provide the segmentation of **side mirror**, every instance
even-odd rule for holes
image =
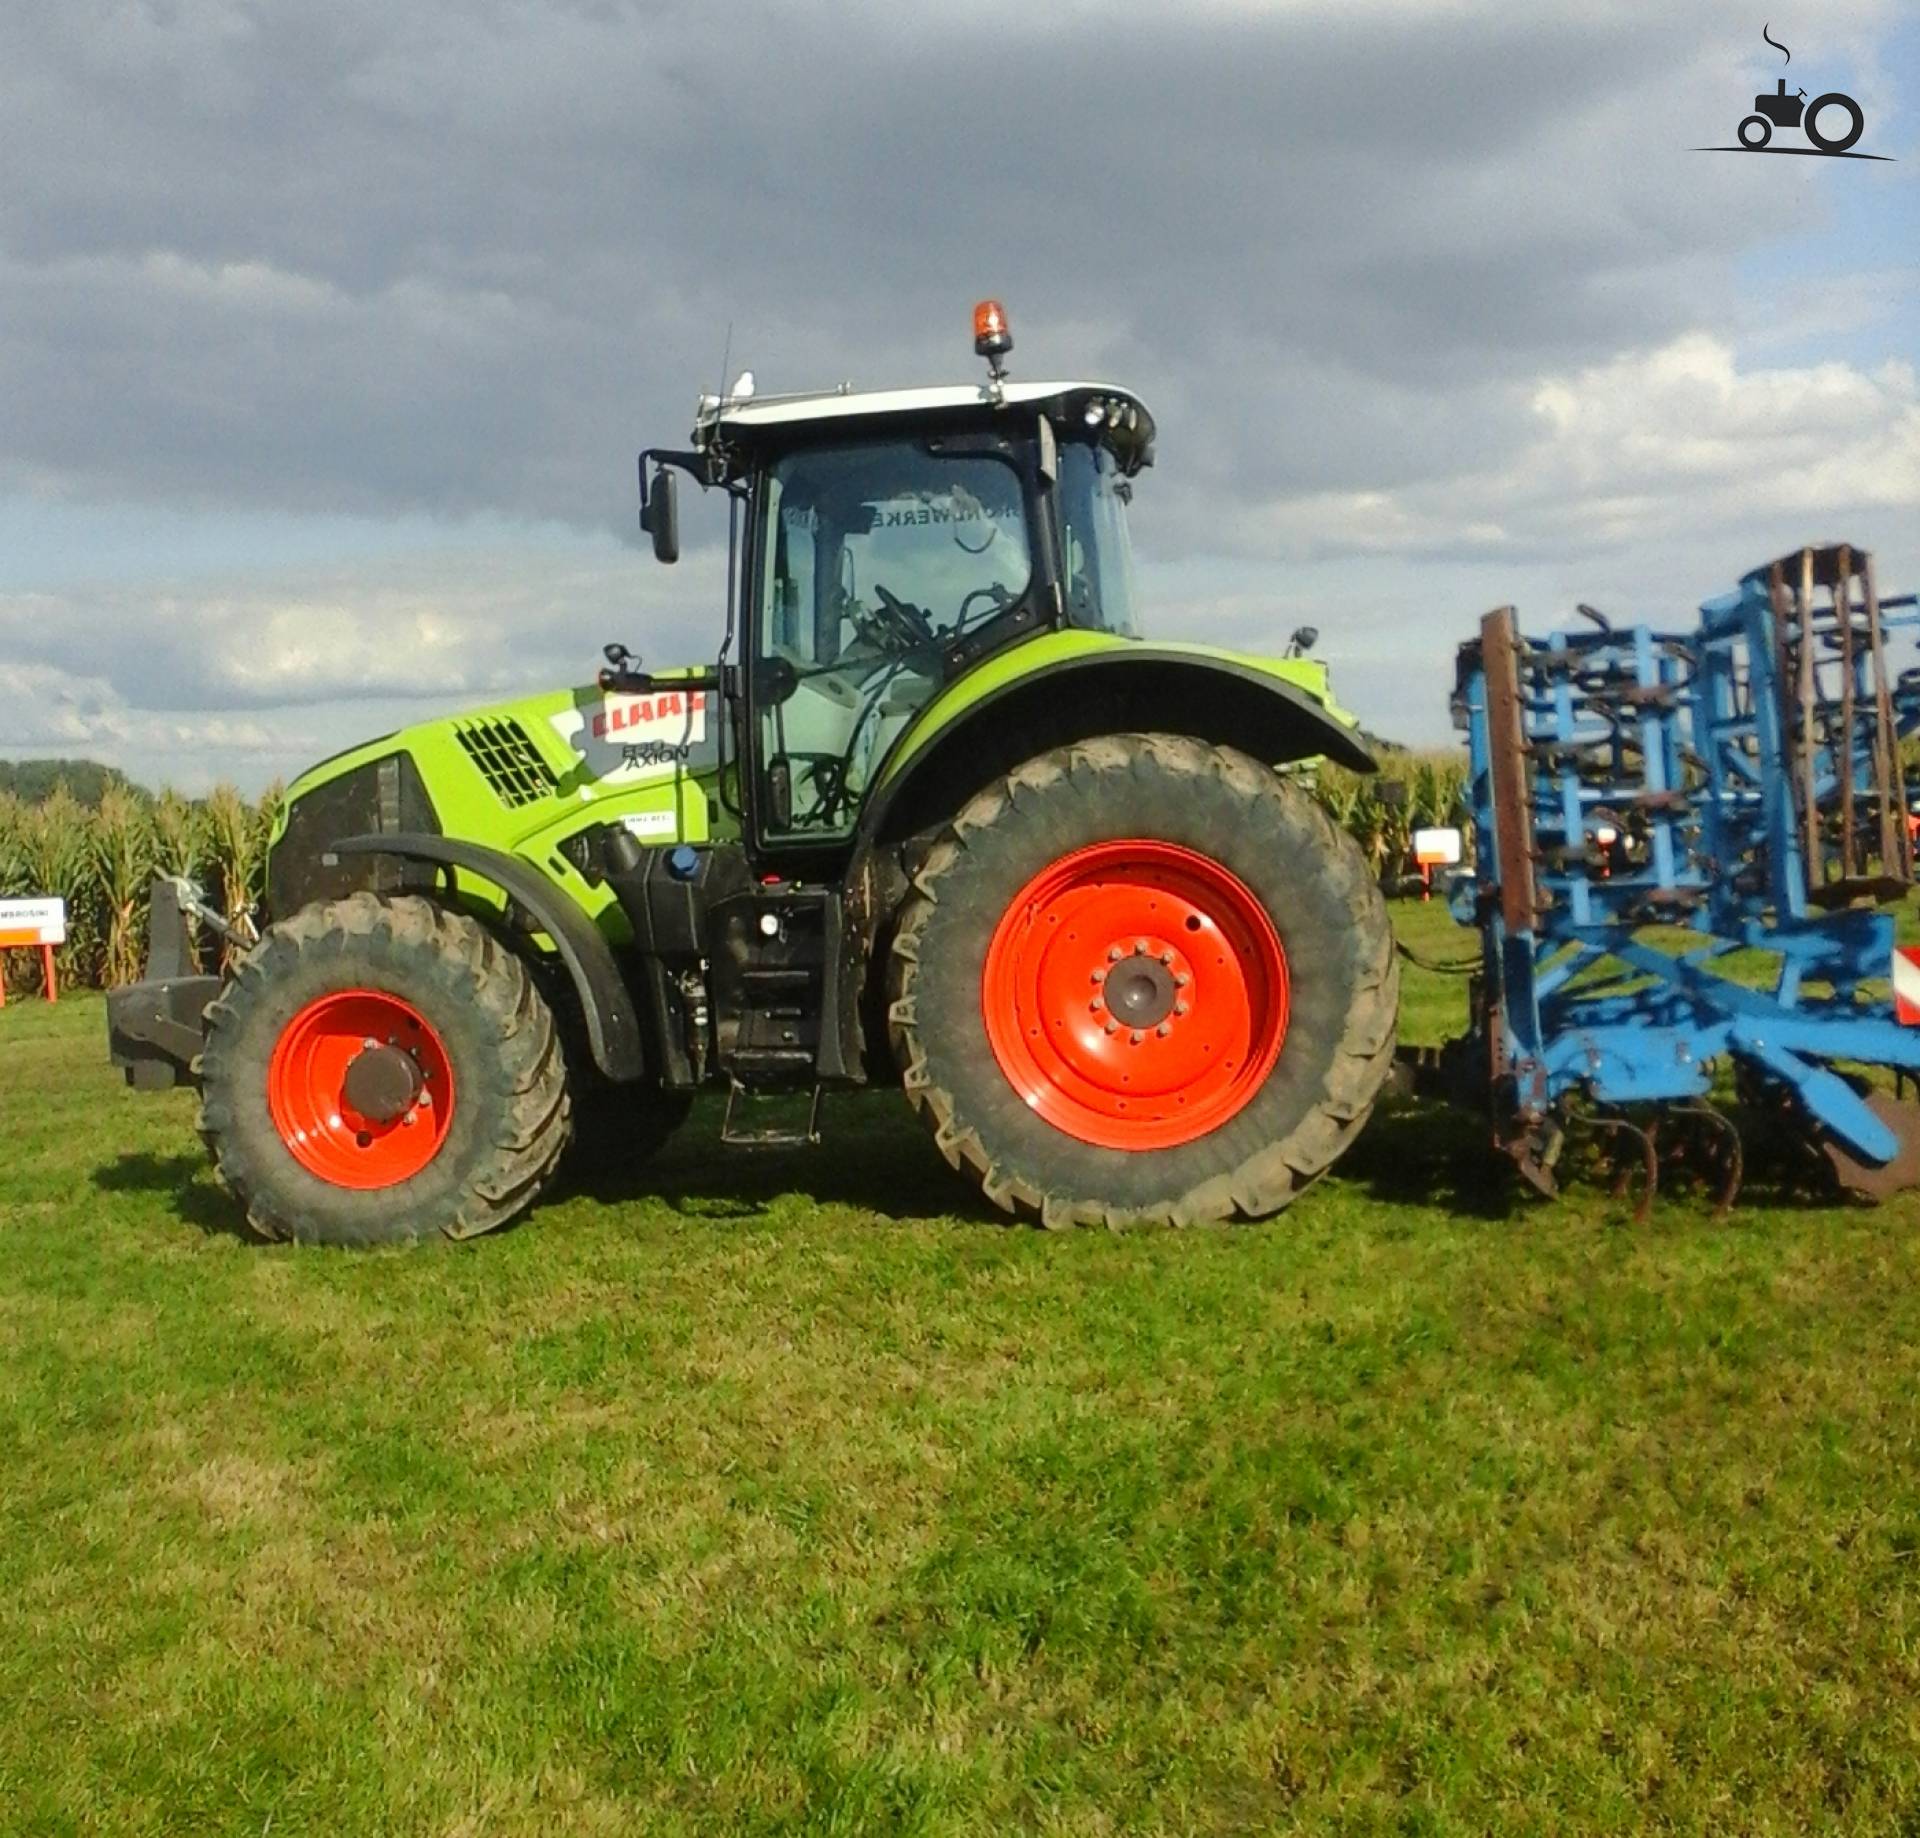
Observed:
[[[640,527],[651,536],[654,555],[659,562],[675,563],[679,556],[676,475],[664,468],[656,468],[649,487],[644,480],[640,518]]]

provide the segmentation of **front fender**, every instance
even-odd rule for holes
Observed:
[[[328,855],[387,855],[469,870],[508,894],[551,939],[580,997],[594,1061],[609,1079],[623,1083],[641,1078],[644,1068],[639,1021],[631,995],[607,941],[577,905],[527,863],[492,848],[439,835],[397,833],[348,837],[330,844]]]

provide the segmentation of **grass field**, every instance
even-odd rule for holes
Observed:
[[[842,1104],[822,1151],[723,1161],[709,1113],[629,1188],[558,1196],[520,1230],[466,1247],[358,1255],[248,1244],[198,1152],[189,1097],[128,1094],[106,1067],[97,998],[0,1012],[0,1827],[7,1833],[1197,1832],[1920,1831],[1920,1208],[1744,1207],[1724,1224],[1678,1197],[1637,1228],[1601,1190],[1529,1205],[1489,1174],[1472,1121],[1414,1105],[1380,1117],[1337,1174],[1268,1226],[1175,1233],[1043,1235],[972,1210],[894,1095]],[[1454,1025],[1459,984],[1410,974],[1403,1034],[1431,1041]],[[1414,943],[1446,951],[1439,910],[1400,909]]]

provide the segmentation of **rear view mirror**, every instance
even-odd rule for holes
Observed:
[[[676,562],[679,555],[677,504],[677,480],[674,474],[664,468],[656,468],[649,486],[643,473],[640,525],[652,538],[653,551],[657,560],[664,563]]]

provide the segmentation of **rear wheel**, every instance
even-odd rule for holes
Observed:
[[[1145,1218],[1175,1223],[1274,1213],[1333,1161],[1363,1124],[1392,1060],[1398,977],[1384,903],[1359,851],[1304,793],[1246,755],[1175,736],[1130,735],[1089,742],[1036,758],[969,803],[931,852],[902,911],[891,963],[890,1036],[908,1094],[949,1161],[1001,1207],[1055,1224]]]
[[[1804,132],[1811,143],[1824,152],[1837,153],[1846,151],[1857,143],[1864,131],[1864,117],[1858,103],[1844,93],[1832,92],[1817,97],[1808,106],[1803,120]],[[1834,108],[1846,117],[1846,124],[1836,136],[1822,133],[1819,122],[1822,110]]]
[[[417,898],[386,899],[366,893],[311,907],[270,929],[208,1012],[208,1036],[201,1060],[201,1128],[224,1180],[241,1200],[254,1227],[267,1237],[359,1245],[475,1235],[506,1223],[533,1202],[566,1145],[570,1122],[565,1066],[552,1015],[523,964],[473,920]]]

